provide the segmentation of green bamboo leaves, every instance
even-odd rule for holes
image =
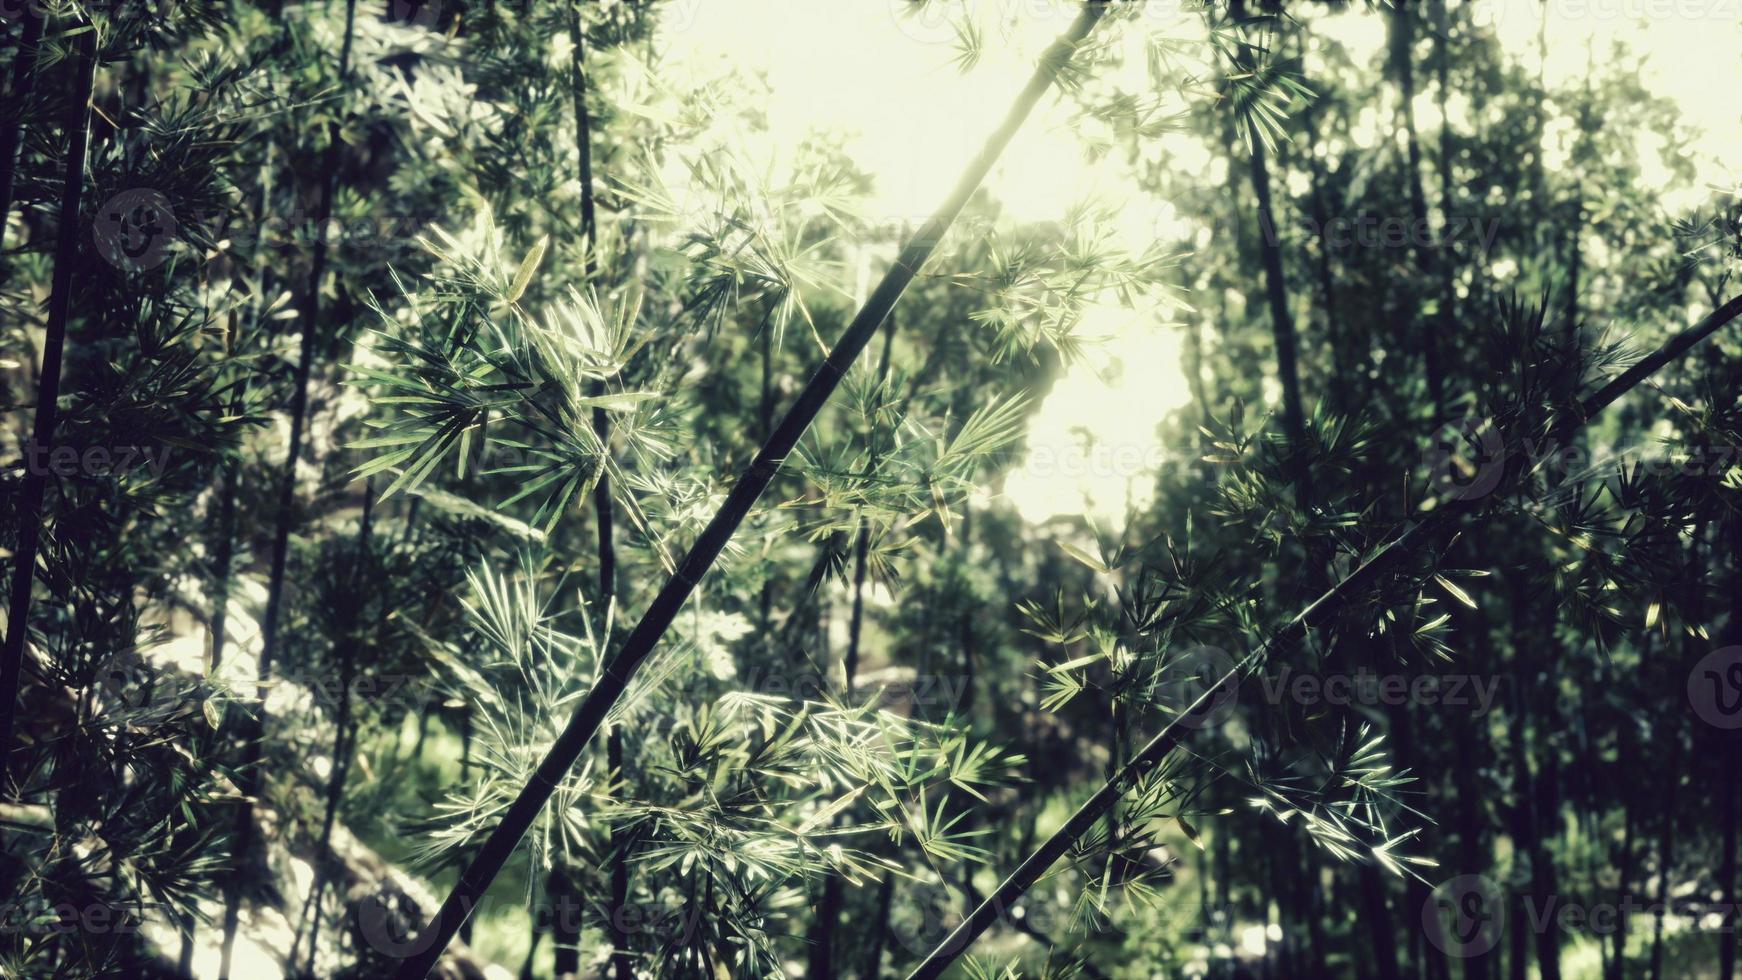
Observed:
[[[505,302],[512,304],[518,302],[524,294],[543,259],[550,239],[546,236],[539,239],[523,259],[512,282],[504,295]]]
[[[965,810],[947,805],[949,786],[979,797],[1011,782],[1025,758],[972,741],[953,724],[927,725],[870,703],[851,705],[742,690],[693,699],[684,694],[715,684],[699,648],[707,641],[685,618],[671,644],[639,674],[611,720],[637,734],[638,762],[635,786],[615,786],[598,766],[585,763],[566,775],[530,833],[534,866],[594,858],[598,827],[633,830],[639,842],[632,864],[637,876],[674,874],[722,885],[691,933],[659,953],[648,971],[658,973],[708,949],[738,923],[768,921],[795,887],[825,869],[860,883],[913,874],[878,845],[890,839],[910,841],[937,861],[981,860],[985,853],[972,842],[984,832],[962,827]],[[471,574],[462,598],[468,630],[457,642],[424,637],[446,694],[475,708],[477,782],[449,792],[430,825],[423,856],[430,863],[478,842],[530,774],[540,749],[554,739],[564,716],[601,668],[606,637],[593,631],[596,610],[566,606],[568,590],[559,571],[527,553],[507,572],[484,565]],[[777,934],[753,929],[740,932],[746,970],[778,969]],[[646,708],[642,697],[664,686],[667,694]]]
[[[358,475],[392,474],[382,498],[421,487],[442,462],[452,460],[456,478],[471,472],[514,477],[518,490],[502,506],[527,498],[540,501],[532,523],[545,532],[591,490],[611,460],[591,421],[594,409],[630,415],[659,396],[650,390],[596,390],[617,378],[649,336],[638,332],[640,294],[631,293],[609,301],[574,289],[541,299],[537,313],[527,307],[550,243],[540,238],[507,275],[500,267],[499,233],[485,211],[465,241],[438,227],[423,245],[440,264],[421,291],[402,283],[401,305],[393,311],[376,305],[384,326],[373,333],[374,358],[354,365],[351,383],[371,390],[373,403],[391,408],[394,418],[369,422],[380,434],[353,442],[353,448],[380,451],[357,469]]]

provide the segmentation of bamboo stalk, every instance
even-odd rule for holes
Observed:
[[[1107,0],[1088,0],[1069,28],[1048,49],[1032,77],[939,209],[909,242],[737,482],[732,491],[615,654],[522,791],[474,857],[395,975],[402,980],[422,980],[499,872],[560,782],[581,754],[642,663],[650,655],[692,591],[712,565],[794,447],[935,248],[1065,63],[1107,9]]]
[[[294,967],[304,925],[308,926],[308,950],[305,973],[314,976],[321,922],[320,904],[328,882],[328,866],[325,859],[330,855],[333,830],[347,783],[350,761],[354,755],[356,734],[352,706],[352,691],[357,669],[357,635],[362,624],[354,609],[339,640],[339,692],[334,721],[335,732],[323,815],[316,853],[324,859],[315,864],[313,879],[293,940],[288,962]],[[367,588],[363,577],[368,571],[364,566],[370,555],[374,489],[372,476],[365,484],[356,551],[349,570],[349,584],[361,608],[363,590]]]
[[[869,543],[869,520],[860,512],[853,551],[854,563],[847,645],[843,661],[843,695],[850,702],[854,697],[864,618],[864,592],[867,574]],[[834,976],[834,940],[844,899],[842,875],[830,873],[826,878],[822,895],[810,934],[809,976]],[[878,372],[879,384],[887,383],[890,367],[890,357],[896,325],[892,315],[884,335]],[[867,479],[875,475],[879,451],[874,420],[868,438],[868,458],[862,474]],[[825,674],[831,669],[825,660]]]
[[[13,201],[17,164],[22,143],[23,115],[34,83],[37,49],[43,29],[43,19],[36,3],[27,3],[24,22],[12,69],[12,79],[6,97],[18,118],[10,119],[0,131],[0,250],[4,244],[6,220],[10,213]]]
[[[336,121],[329,126],[310,271],[300,314],[300,346],[292,393],[290,438],[276,502],[276,517],[270,561],[266,603],[261,630],[262,644],[257,666],[258,700],[263,706],[267,698],[282,608],[294,507],[297,464],[303,449],[308,399],[320,309],[320,290],[329,258],[328,226],[332,213],[336,171],[341,142]],[[239,806],[232,855],[236,862],[226,888],[219,975],[221,979],[230,977],[236,933],[239,925],[243,872],[241,866],[254,837],[253,801],[260,794],[263,724],[255,717],[245,728],[246,746],[240,776],[243,801]],[[345,25],[338,72],[340,93],[347,88],[355,26],[356,0],[347,0]]]
[[[571,80],[579,171],[581,222],[586,252],[584,266],[589,288],[596,288],[599,270],[597,216],[592,155],[592,121],[588,103],[588,80],[585,63],[586,41],[582,11],[586,0],[576,0],[570,12],[569,28],[574,61]],[[554,949],[553,972],[561,980],[579,975],[580,924],[565,913],[574,904],[565,900],[576,896],[573,882],[559,859],[551,872],[549,890],[553,898],[552,940]],[[608,466],[601,466],[593,491],[598,561],[596,608],[611,610],[616,594],[616,561],[614,504]],[[627,933],[618,926],[621,908],[627,903],[630,882],[627,856],[614,831],[609,861],[610,899],[606,919],[612,950],[610,959],[616,980],[634,980]],[[621,779],[624,761],[621,732],[614,729],[607,734],[607,766],[613,780]],[[602,457],[608,458],[611,435],[610,415],[603,407],[595,407],[591,420]],[[592,395],[606,394],[604,382],[594,382]]]
[[[1162,728],[1130,761],[1079,808],[1067,822],[1028,857],[909,975],[908,980],[930,980],[937,977],[998,919],[1007,913],[1047,869],[1075,843],[1133,782],[1160,764],[1191,728],[1188,722],[1216,706],[1215,692],[1238,679],[1247,666],[1272,651],[1302,638],[1307,630],[1337,613],[1358,591],[1458,517],[1480,505],[1480,499],[1467,498],[1439,508],[1407,523],[1397,536],[1302,611],[1204,691],[1179,717]],[[1694,326],[1682,332],[1578,404],[1578,413],[1556,426],[1552,437],[1559,441],[1571,433],[1642,380],[1742,314],[1742,297],[1740,293]],[[1519,460],[1515,457],[1506,462],[1509,472]]]
[[[97,30],[88,23],[78,37],[74,76],[75,91],[69,105],[65,126],[68,140],[46,332],[38,381],[38,396],[23,491],[19,506],[19,531],[13,558],[6,634],[0,652],[0,798],[13,796],[10,763],[17,698],[41,533],[40,514],[47,483],[46,468],[28,464],[38,447],[51,447],[56,427],[62,363],[75,274],[79,265],[80,215],[89,142],[91,100],[97,63]]]

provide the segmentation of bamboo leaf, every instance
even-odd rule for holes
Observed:
[[[543,236],[535,243],[525,256],[522,261],[505,298],[508,303],[516,303],[523,296],[545,255],[549,240],[548,236]]]

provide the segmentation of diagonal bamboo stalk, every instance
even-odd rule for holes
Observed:
[[[396,974],[400,980],[422,980],[483,895],[561,781],[579,757],[640,666],[653,651],[693,589],[705,575],[796,444],[944,236],[1031,111],[1108,7],[1108,0],[1088,0],[1070,26],[1046,51],[1031,78],[939,209],[911,239],[739,479],[732,491],[623,643],[518,796],[462,874]]]
[[[92,94],[98,58],[98,42],[96,28],[86,23],[76,42],[75,91],[68,105],[65,133],[68,142],[46,331],[38,384],[38,398],[19,511],[19,532],[13,556],[6,632],[0,652],[0,798],[12,798],[10,758],[19,684],[41,532],[40,514],[48,476],[45,468],[31,464],[38,447],[52,447],[56,427],[62,363],[75,274],[79,268],[80,214],[87,162]]]
[[[1227,684],[1237,681],[1248,665],[1262,660],[1270,651],[1302,639],[1308,630],[1339,612],[1349,599],[1456,519],[1480,505],[1480,498],[1470,497],[1450,503],[1406,524],[1397,536],[1302,611],[1208,687],[1179,717],[1162,728],[1136,755],[1077,810],[1067,822],[1028,857],[909,975],[908,980],[934,980],[997,920],[1007,914],[1046,870],[1080,838],[1132,783],[1159,765],[1191,729],[1189,720],[1217,706],[1215,694]],[[1577,413],[1566,417],[1550,435],[1554,442],[1565,438],[1633,387],[1742,314],[1742,295],[1737,295],[1691,328],[1683,331],[1577,404]],[[1510,473],[1521,460],[1516,454],[1504,462]]]

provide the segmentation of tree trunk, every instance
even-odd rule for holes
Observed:
[[[1323,342],[1329,345],[1338,383],[1330,386],[1327,396],[1336,411],[1348,411],[1354,405],[1357,378],[1364,389],[1367,384],[1365,351],[1353,351],[1356,338],[1346,334],[1339,314],[1333,272],[1332,237],[1328,232],[1330,216],[1324,200],[1325,172],[1317,153],[1319,141],[1315,107],[1310,107],[1302,113],[1308,139],[1305,153],[1309,164],[1309,209],[1317,239],[1315,251],[1318,303],[1324,325]]]
[[[1623,826],[1620,860],[1618,866],[1618,896],[1617,907],[1622,910],[1616,916],[1616,926],[1612,936],[1612,948],[1606,976],[1610,980],[1622,980],[1625,975],[1626,951],[1630,916],[1624,911],[1630,901],[1633,864],[1635,818],[1635,809],[1630,794],[1624,803]]]
[[[1738,832],[1742,819],[1742,779],[1737,778],[1733,767],[1736,759],[1742,758],[1742,731],[1718,731],[1716,758],[1729,760],[1728,778],[1720,777],[1717,781],[1723,796],[1721,803],[1722,836],[1719,886],[1726,911],[1718,933],[1719,953],[1719,980],[1735,980],[1738,938],[1737,931],[1742,922],[1738,907]],[[1742,641],[1742,603],[1733,603],[1731,607],[1729,640],[1732,644]],[[1732,559],[1742,552],[1742,522],[1732,522],[1730,529]],[[1741,594],[1733,582],[1732,597]]]
[[[353,618],[338,638],[340,692],[335,714],[335,735],[318,850],[323,855],[330,851],[332,834],[345,789],[350,760],[354,754],[355,736],[351,697],[356,674],[355,635],[363,624]],[[316,862],[314,876],[303,916],[309,928],[308,972],[313,975],[321,922],[320,905],[328,877],[325,863]],[[359,596],[366,587],[360,575],[369,557],[373,495],[373,479],[366,482],[356,555],[351,578],[353,587]],[[293,940],[292,962],[296,946]]]
[[[843,662],[844,694],[849,704],[853,698],[862,637],[865,583],[867,574],[869,542],[869,529],[861,514],[861,523],[856,532],[854,547],[854,567],[848,641]],[[844,897],[840,877],[831,873],[825,882],[823,894],[812,929],[810,939],[809,977],[833,977],[834,938]],[[896,324],[892,321],[886,326],[878,371],[880,381],[887,381]],[[878,449],[874,431],[870,436],[865,476],[870,476],[876,469]]]
[[[1429,904],[1431,897],[1428,886],[1415,876],[1404,876],[1405,902],[1402,912],[1403,930],[1409,941],[1408,962],[1413,965],[1413,972],[1418,976],[1425,975],[1433,980],[1444,980],[1449,974],[1449,968],[1443,952],[1427,939],[1420,910]],[[1415,739],[1408,706],[1396,705],[1391,707],[1390,715],[1393,759],[1400,770],[1420,773],[1424,769],[1415,755]]]
[[[1673,745],[1670,752],[1668,779],[1657,850],[1657,872],[1658,882],[1653,911],[1653,931],[1650,955],[1649,980],[1662,980],[1663,942],[1665,912],[1670,890],[1670,879],[1674,866],[1677,805],[1683,760],[1682,736],[1678,726],[1672,726]]]
[[[1256,196],[1260,229],[1260,249],[1265,274],[1266,294],[1272,326],[1279,380],[1282,390],[1285,430],[1290,442],[1290,458],[1296,484],[1304,496],[1310,496],[1306,459],[1306,438],[1303,405],[1298,367],[1298,340],[1293,320],[1288,308],[1287,287],[1280,249],[1279,234],[1274,215],[1267,161],[1262,141],[1253,140],[1249,154],[1251,179]]]
[[[4,250],[6,224],[13,202],[17,167],[22,143],[23,119],[34,83],[37,49],[44,27],[39,4],[31,2],[24,5],[24,21],[18,47],[15,54],[7,100],[18,117],[8,121],[0,131],[0,251]]]
[[[1720,780],[1720,791],[1723,795],[1721,861],[1719,873],[1725,911],[1723,923],[1717,933],[1719,948],[1719,967],[1718,980],[1734,980],[1736,972],[1737,936],[1737,867],[1738,825],[1742,818],[1739,808],[1742,799],[1742,779]],[[1730,743],[1728,756],[1732,761],[1742,755],[1742,748],[1732,731],[1721,734],[1722,739]]]
[[[1438,283],[1437,259],[1430,236],[1422,177],[1422,159],[1414,109],[1415,90],[1413,56],[1415,32],[1415,3],[1411,0],[1396,0],[1390,14],[1390,55],[1392,67],[1398,83],[1400,103],[1399,109],[1406,141],[1409,195],[1412,221],[1410,231],[1415,243],[1419,267],[1429,282]],[[1423,352],[1429,392],[1436,419],[1446,414],[1446,395],[1438,335],[1443,322],[1443,316],[1433,325],[1422,323],[1417,331]]]
[[[97,65],[96,32],[88,29],[78,36],[73,72],[75,84],[64,125],[68,146],[64,167],[56,247],[42,360],[38,376],[38,396],[23,488],[18,507],[19,529],[14,550],[6,632],[0,654],[0,799],[19,798],[12,781],[11,760],[15,715],[41,531],[41,512],[49,472],[32,457],[54,445],[63,356],[72,296],[81,259],[79,245],[83,236],[80,217],[90,130],[91,98]]]
[[[582,229],[586,252],[584,265],[589,288],[598,289],[598,231],[592,155],[592,130],[585,59],[587,43],[583,16],[584,0],[576,0],[568,18],[574,60],[571,79],[579,175]],[[601,455],[600,473],[593,490],[598,560],[595,606],[603,616],[613,609],[616,595],[616,576],[614,503],[609,472],[611,429],[608,413],[602,408],[594,408],[592,422]],[[553,901],[552,933],[555,975],[561,980],[579,975],[581,928],[579,917],[568,912],[579,907],[572,874],[558,861],[551,872],[548,889]],[[611,894],[604,919],[612,944],[611,965],[617,980],[633,980],[633,968],[627,933],[619,928],[619,910],[627,904],[629,887],[628,842],[613,837],[607,860]],[[606,735],[607,766],[613,781],[623,779],[623,748],[621,731],[613,727]],[[606,394],[604,383],[594,383],[591,394],[595,396]]]
[[[336,172],[342,142],[337,121],[328,125],[328,143],[322,167],[321,191],[317,208],[317,224],[309,276],[302,305],[299,352],[292,392],[290,438],[276,502],[276,515],[265,606],[261,630],[262,643],[257,668],[258,687],[257,696],[262,705],[267,698],[282,611],[291,530],[294,520],[296,469],[303,450],[308,399],[321,307],[320,289],[325,276],[328,257],[328,226],[332,215]],[[220,960],[220,980],[229,978],[242,898],[242,863],[254,840],[253,802],[259,797],[263,783],[260,772],[264,726],[257,717],[242,726],[246,746],[239,776],[244,803],[239,804],[232,855],[237,867],[231,871],[225,892],[224,930]],[[355,22],[356,0],[347,0],[345,26],[338,71],[340,92],[347,87]]]
[[[1358,873],[1364,917],[1368,928],[1377,978],[1381,980],[1401,980],[1401,974],[1398,966],[1393,918],[1387,901],[1385,881],[1380,871],[1369,862],[1359,865]]]
[[[1491,750],[1486,739],[1486,719],[1474,722],[1465,717],[1459,725],[1458,739],[1468,755],[1452,768],[1455,791],[1457,795],[1456,817],[1458,830],[1460,874],[1475,875],[1484,873],[1489,869],[1482,804],[1486,791],[1477,779],[1477,767],[1490,757]],[[1492,951],[1485,951],[1463,960],[1463,980],[1488,980],[1494,961]],[[1480,673],[1480,663],[1472,663],[1472,669]]]

